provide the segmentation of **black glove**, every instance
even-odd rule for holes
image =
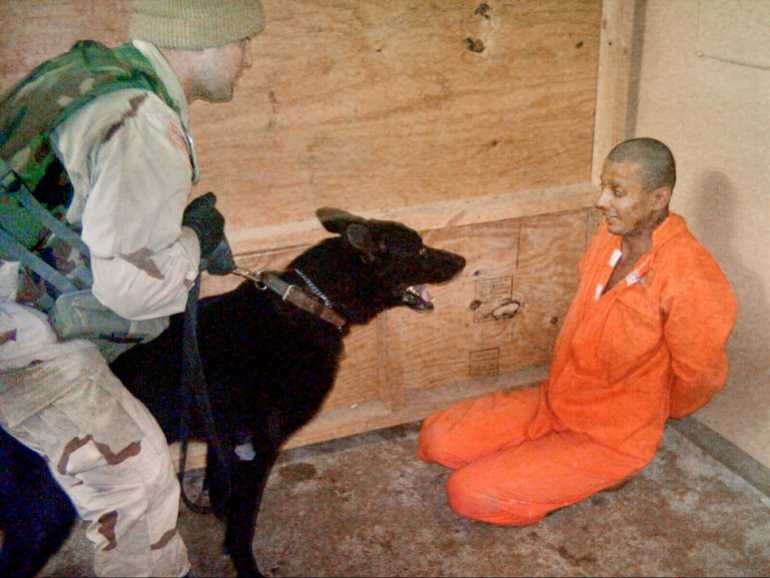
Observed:
[[[222,214],[215,208],[216,196],[211,191],[192,201],[185,209],[182,221],[182,225],[193,229],[199,240],[202,258],[207,258],[215,251],[224,237],[224,228],[225,220]]]
[[[226,238],[224,238],[217,247],[209,256],[201,259],[200,269],[204,270],[213,275],[226,275],[231,273],[235,270],[236,266],[229,244]]]

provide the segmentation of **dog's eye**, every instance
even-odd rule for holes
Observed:
[[[418,253],[420,256],[424,256],[427,252],[427,250],[425,247],[421,247]]]

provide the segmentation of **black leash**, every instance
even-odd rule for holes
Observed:
[[[183,349],[181,375],[182,387],[182,413],[180,423],[180,467],[178,476],[181,488],[181,499],[192,512],[208,514],[218,509],[224,510],[224,506],[230,494],[230,480],[231,452],[227,452],[215,421],[208,393],[207,383],[198,347],[197,330],[198,304],[200,289],[200,274],[188,294],[183,327]],[[221,488],[222,502],[219,509],[212,501],[212,506],[204,506],[194,502],[186,494],[184,483],[189,437],[192,426],[194,404],[197,406],[203,418],[209,446],[209,457],[213,456],[216,462],[214,467],[207,467],[205,487],[210,471],[217,488]]]

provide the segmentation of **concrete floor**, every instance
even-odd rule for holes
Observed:
[[[639,476],[618,492],[600,494],[580,504],[558,511],[536,526],[520,528],[498,527],[457,518],[447,507],[443,487],[449,472],[439,466],[425,466],[414,457],[418,427],[413,424],[285,452],[271,475],[254,547],[262,571],[273,576],[770,576],[770,499],[669,426],[664,444],[655,461]],[[222,527],[213,517],[194,514],[182,508],[179,527],[189,547],[195,576],[234,576],[230,563],[221,553]],[[91,576],[90,550],[81,525],[61,552],[47,566],[42,576]]]

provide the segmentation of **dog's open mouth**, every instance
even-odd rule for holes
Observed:
[[[402,301],[410,308],[421,311],[431,310],[434,308],[433,299],[426,285],[415,285],[406,288],[402,295]]]

